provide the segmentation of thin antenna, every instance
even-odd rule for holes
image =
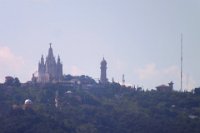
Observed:
[[[186,79],[186,86],[187,86],[186,90],[189,90],[189,82],[190,78],[188,73]]]
[[[183,91],[183,87],[182,89],[183,85],[183,36],[181,32],[181,86],[180,91]]]
[[[123,73],[122,78],[122,82],[124,86],[125,84],[125,75]]]

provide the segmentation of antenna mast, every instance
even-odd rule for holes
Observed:
[[[180,91],[183,91],[183,87],[182,89],[183,85],[183,36],[181,32],[181,86]]]
[[[122,84],[125,85],[125,75],[123,73],[122,78]]]

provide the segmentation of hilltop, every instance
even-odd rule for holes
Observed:
[[[112,83],[104,85],[98,85],[87,88],[80,86],[66,86],[62,84],[52,84],[50,83],[41,85],[17,86],[1,85],[0,90],[0,132],[5,133],[42,133],[46,132],[53,133],[114,133],[181,133],[186,133],[190,132],[195,133],[200,133],[200,96],[198,93],[186,92],[177,92],[173,91],[167,92],[161,92],[153,90],[151,91],[144,91],[140,89],[131,89],[116,83]],[[32,104],[30,108],[23,108],[25,99],[32,99]],[[57,101],[59,105],[55,106],[55,98]]]

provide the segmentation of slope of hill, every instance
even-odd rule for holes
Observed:
[[[57,84],[48,84],[50,85],[22,87],[0,86],[0,132],[5,133],[42,133],[46,132],[51,133],[105,133],[189,133],[187,132],[196,133],[200,133],[200,96],[189,92],[182,93],[178,92],[171,92],[143,91],[139,90],[137,91],[128,89],[117,84],[112,84],[104,86],[94,86],[88,89],[84,89],[80,87],[68,87]],[[24,108],[24,100],[28,98],[33,102],[30,108]],[[55,106],[55,97],[58,102],[58,107]]]

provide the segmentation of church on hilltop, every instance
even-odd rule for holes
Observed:
[[[60,58],[58,55],[57,62],[53,54],[53,50],[51,44],[50,42],[50,47],[48,51],[48,54],[45,61],[43,55],[42,56],[40,61],[39,62],[38,66],[37,77],[35,77],[34,73],[33,76],[32,81],[34,80],[35,82],[40,83],[41,83],[58,82],[62,80],[63,76],[63,66],[60,60]]]
[[[89,77],[84,75],[78,76],[64,75],[63,72],[63,63],[62,65],[59,55],[56,59],[53,53],[53,51],[51,43],[50,44],[50,48],[49,46],[48,54],[46,58],[42,55],[38,65],[38,69],[32,76],[32,83],[43,83],[41,84],[50,83],[57,83],[59,82],[64,84],[67,85],[79,83],[95,84],[95,81]],[[109,82],[107,78],[107,63],[104,57],[100,64],[100,70],[101,68],[100,77],[99,83],[104,84],[110,83]]]

